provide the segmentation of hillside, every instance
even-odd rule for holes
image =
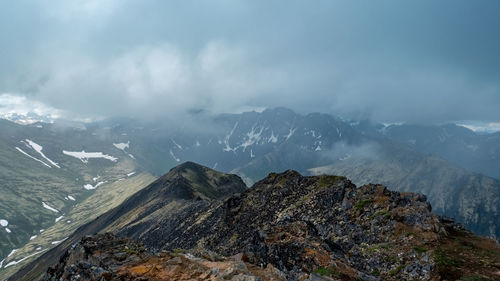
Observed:
[[[129,196],[152,181],[155,177],[147,172],[142,172],[135,161],[123,151],[114,146],[112,141],[104,141],[79,128],[72,127],[62,128],[52,124],[35,124],[23,126],[0,119],[0,178],[2,178],[0,204],[0,218],[3,222],[0,231],[0,279],[4,278],[32,259],[49,249],[69,235],[78,227],[121,203]],[[87,154],[81,152],[86,149]]]
[[[470,278],[494,281],[500,277],[500,247],[492,240],[475,236],[454,222],[431,213],[431,207],[422,194],[393,192],[381,185],[374,184],[357,187],[344,177],[332,176],[319,176],[305,177],[292,170],[279,174],[272,173],[248,190],[237,177],[219,173],[192,163],[186,163],[176,168],[114,209],[81,228],[59,246],[43,255],[34,263],[15,275],[11,280],[30,280],[41,277],[49,265],[53,266],[45,276],[45,280],[57,280],[77,275],[112,278],[146,278],[156,280],[169,277],[173,280],[204,275],[207,280],[222,278],[236,280],[245,276],[267,280],[330,280],[334,278],[345,280],[431,280]],[[84,235],[111,232],[120,237],[126,237],[133,240],[117,238],[110,234],[94,237]],[[60,262],[53,264],[62,255]],[[216,266],[224,271],[214,270]]]
[[[419,192],[425,194],[432,205],[434,212],[455,218],[475,232],[494,237],[500,237],[500,199],[494,194],[500,194],[500,181],[480,174],[472,173],[461,168],[458,168],[435,156],[421,154],[404,146],[396,144],[378,146],[377,154],[367,158],[366,155],[356,155],[342,161],[337,161],[329,165],[308,169],[312,175],[329,174],[338,174],[345,175],[358,185],[370,183],[381,183],[394,190],[405,192]]]

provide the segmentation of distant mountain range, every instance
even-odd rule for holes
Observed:
[[[282,107],[263,111],[205,117],[195,116],[175,123],[162,120],[151,122],[122,118],[86,123],[57,121],[53,123],[37,123],[21,125],[0,119],[0,176],[2,180],[0,204],[0,220],[5,220],[9,224],[0,228],[0,276],[11,274],[19,266],[34,258],[70,235],[76,228],[107,211],[166,171],[184,161],[194,161],[218,170],[237,174],[249,185],[273,172],[294,169],[305,175],[327,173],[347,176],[357,184],[382,183],[395,190],[425,193],[437,213],[453,217],[478,234],[500,237],[500,180],[500,148],[500,133],[480,135],[458,125],[420,126],[403,124],[386,126],[365,121],[348,121],[331,115],[316,113],[301,115]],[[107,200],[112,201],[111,205],[101,204]],[[98,201],[100,208],[94,208]]]

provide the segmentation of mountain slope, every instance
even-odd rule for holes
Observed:
[[[344,177],[332,176],[303,177],[295,171],[273,174],[258,182],[250,189],[246,189],[237,178],[220,174],[190,163],[175,169],[113,210],[82,228],[60,246],[44,255],[33,265],[18,273],[12,280],[31,280],[40,273],[44,265],[53,264],[57,257],[64,253],[58,264],[47,272],[44,280],[57,280],[64,276],[69,279],[75,275],[114,278],[146,278],[159,281],[170,274],[203,274],[209,279],[222,278],[236,280],[244,275],[256,275],[248,268],[261,267],[277,275],[274,280],[328,280],[335,278],[345,280],[431,280],[470,278],[498,279],[500,272],[500,248],[493,240],[477,237],[450,221],[441,219],[430,212],[431,208],[424,195],[393,192],[380,185],[366,185],[358,188]],[[204,184],[206,189],[225,190],[229,193],[239,192],[229,196],[201,197],[195,193],[206,193],[194,186]],[[110,236],[86,237],[76,244],[84,234],[111,231],[120,236],[125,236],[137,242],[133,242]],[[218,261],[220,266],[233,269],[220,272],[200,265]],[[241,263],[236,268],[227,257],[239,254]],[[184,255],[164,253],[159,255],[160,250],[184,252]],[[162,204],[157,204],[149,193],[161,198]],[[192,271],[193,267],[204,268],[204,272]],[[170,275],[173,280],[179,280],[177,275]],[[466,245],[457,252],[457,245]],[[175,202],[176,208],[167,207]]]
[[[310,169],[311,174],[341,174],[347,176],[357,184],[365,184],[373,182],[378,182],[385,185],[394,190],[403,191],[420,192],[426,194],[436,213],[452,217],[463,223],[473,231],[494,237],[500,237],[500,197],[500,181],[480,174],[472,173],[460,168],[455,167],[436,157],[423,155],[398,144],[378,145],[377,155],[370,158],[359,155],[325,166]]]
[[[433,154],[457,166],[495,178],[500,179],[500,133],[482,134],[478,134],[467,128],[454,124],[432,125],[401,124],[384,126],[380,124],[373,124],[366,122],[363,124],[359,124],[355,127],[364,133],[369,135],[392,140],[408,145],[420,151]]]
[[[95,219],[100,215],[119,205],[126,199],[133,194],[156,179],[153,175],[142,173],[117,182],[103,186],[95,191],[92,195],[77,204],[68,212],[60,216],[55,224],[32,236],[28,242],[6,258],[3,263],[4,267],[0,273],[0,280],[3,280],[16,272],[23,266],[34,260],[42,254],[70,236],[78,227]]]
[[[68,127],[52,124],[35,124],[23,126],[0,119],[0,177],[2,181],[0,188],[0,220],[5,221],[0,229],[0,276],[4,276],[18,266],[19,260],[28,261],[25,258],[53,246],[50,242],[62,239],[75,229],[65,230],[62,219],[66,222],[73,211],[95,193],[97,189],[106,189],[112,184],[130,177],[140,171],[135,160],[113,145],[112,141],[103,141],[87,131],[80,128]],[[34,247],[29,245],[40,239],[43,231],[58,225],[61,226],[60,236],[52,235],[50,241],[42,241]],[[99,216],[98,211],[107,211],[108,209],[89,205],[89,212]],[[120,187],[132,189],[122,191],[124,195],[137,190],[137,185],[129,186],[124,184]],[[114,204],[120,204],[126,197],[108,196],[117,200]],[[72,224],[79,226],[80,220],[73,220]],[[110,206],[114,203],[106,202],[105,206]],[[150,174],[146,173],[147,177],[152,178]]]
[[[121,230],[130,232],[130,235],[138,235],[143,232],[151,231],[160,224],[160,219],[166,215],[174,216],[200,204],[206,204],[207,200],[223,197],[232,193],[245,191],[247,187],[239,177],[218,172],[191,162],[187,162],[172,169],[166,174],[130,197],[117,207],[100,216],[95,220],[81,227],[72,235],[56,247],[44,254],[31,265],[30,264],[8,280],[33,280],[42,274],[50,264],[62,254],[64,250],[85,235],[100,232]]]

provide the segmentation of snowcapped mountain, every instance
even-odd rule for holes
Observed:
[[[38,101],[32,100],[28,97],[4,93],[5,94],[0,94],[0,119],[4,119],[23,125],[39,123],[53,123],[58,118],[60,118],[62,111],[46,105]]]

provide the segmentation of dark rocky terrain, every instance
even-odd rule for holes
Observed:
[[[305,177],[291,170],[278,174],[272,173],[247,190],[236,176],[222,174],[190,162],[173,169],[166,175],[130,198],[121,205],[81,228],[71,237],[14,276],[11,280],[34,280],[42,277],[46,280],[195,280],[470,280],[500,280],[500,248],[495,241],[476,236],[451,220],[433,214],[425,196],[420,194],[394,192],[381,185],[371,184],[357,187],[344,177],[326,175]],[[89,237],[84,235],[108,232],[114,233]]]

